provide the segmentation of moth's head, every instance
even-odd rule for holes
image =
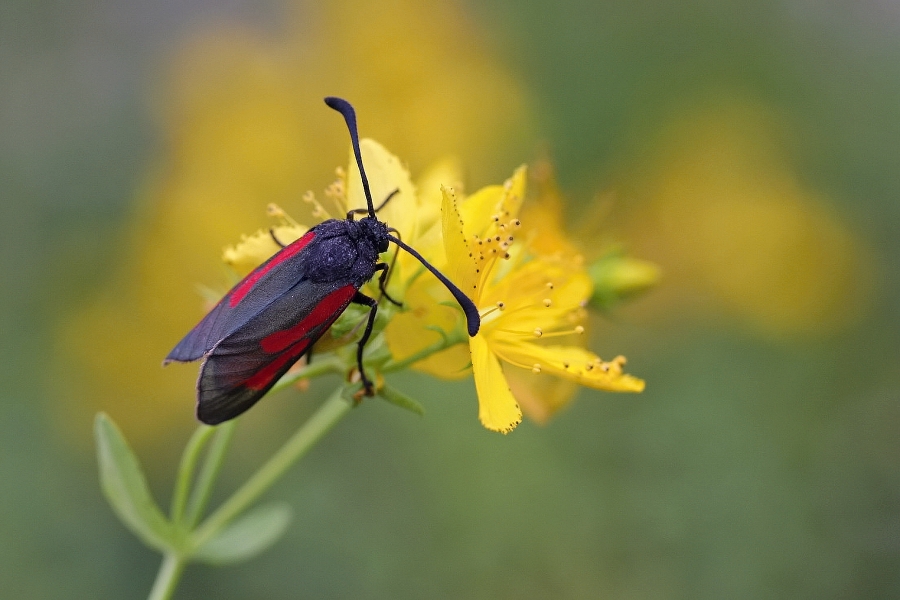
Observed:
[[[359,221],[360,226],[364,229],[364,235],[373,242],[373,244],[379,254],[387,251],[389,246],[389,239],[388,228],[386,224],[374,217],[366,216]]]

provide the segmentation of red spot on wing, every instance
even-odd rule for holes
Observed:
[[[274,379],[286,365],[298,359],[308,346],[310,340],[302,340],[255,373],[241,384],[245,387],[254,390],[263,390],[270,386]]]
[[[260,344],[263,351],[272,354],[280,352],[304,339],[312,329],[323,325],[327,327],[337,318],[342,310],[349,302],[357,290],[353,285],[347,285],[332,292],[320,301],[310,313],[297,324],[289,328],[272,333],[261,340]]]
[[[229,297],[229,306],[233,308],[238,305],[243,298],[247,295],[261,278],[274,268],[297,254],[315,237],[315,233],[311,231],[300,238],[283,249],[275,255],[266,263],[250,274],[233,289]]]

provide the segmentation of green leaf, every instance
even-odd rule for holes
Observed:
[[[270,504],[253,510],[226,526],[208,541],[198,548],[191,558],[212,565],[222,565],[244,561],[260,553],[276,542],[284,533],[291,519],[291,508],[285,504]]]
[[[418,401],[394,388],[384,384],[378,391],[378,395],[386,401],[399,407],[410,411],[420,416],[424,416],[425,412],[423,407]]]
[[[151,496],[147,482],[136,457],[119,429],[105,413],[99,413],[95,420],[95,433],[101,485],[104,494],[121,521],[139,538],[149,546],[165,552],[174,550],[176,546],[175,531]]]

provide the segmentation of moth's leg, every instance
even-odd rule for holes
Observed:
[[[382,295],[389,301],[398,307],[402,307],[402,303],[397,301],[390,296],[387,291],[386,288],[387,279],[391,270],[387,263],[380,263],[375,266],[375,271],[381,271],[381,275],[379,277],[379,289]]]
[[[357,362],[360,375],[365,393],[368,397],[374,395],[374,391],[372,383],[367,377],[364,370],[363,361],[363,354],[364,348],[372,332],[377,311],[378,304],[376,300],[357,291],[351,302],[371,307],[370,308],[367,324],[362,337],[358,343],[357,356]]]

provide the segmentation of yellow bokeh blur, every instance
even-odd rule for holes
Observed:
[[[632,182],[634,193],[644,204],[629,217],[628,235],[633,253],[660,264],[665,284],[646,304],[670,321],[677,312],[706,318],[717,313],[768,339],[781,339],[798,335],[827,335],[855,322],[866,303],[872,283],[869,252],[825,196],[806,186],[790,162],[785,142],[775,134],[785,129],[767,107],[729,99],[678,116],[662,137],[655,159],[643,166]]]

